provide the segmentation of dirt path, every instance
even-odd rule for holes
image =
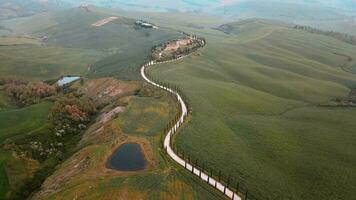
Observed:
[[[119,19],[119,17],[109,17],[104,19],[103,19],[96,22],[91,25],[95,27],[100,27],[108,23],[117,19]]]
[[[164,147],[168,155],[177,163],[182,166],[187,170],[191,172],[208,184],[209,184],[218,190],[222,192],[229,198],[235,200],[241,200],[242,198],[228,188],[222,183],[209,176],[209,175],[198,169],[193,166],[193,164],[187,162],[183,159],[177,155],[171,147],[171,143],[172,137],[177,131],[180,126],[184,123],[186,118],[188,114],[188,110],[186,104],[179,93],[170,88],[161,85],[150,80],[146,75],[146,69],[151,66],[160,64],[164,63],[173,62],[177,60],[180,60],[190,55],[186,55],[176,59],[162,62],[150,61],[149,63],[145,64],[141,67],[141,75],[144,80],[148,83],[152,85],[160,88],[167,91],[176,97],[180,105],[181,111],[181,115],[178,121],[171,128],[166,134],[164,141]],[[205,41],[203,44],[205,45]]]

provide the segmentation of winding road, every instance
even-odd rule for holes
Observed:
[[[170,129],[166,134],[164,141],[164,147],[167,153],[175,162],[184,167],[184,168],[192,173],[208,184],[209,184],[226,195],[229,198],[235,200],[240,200],[243,199],[227,187],[222,183],[209,176],[209,175],[200,170],[196,168],[190,163],[187,162],[183,159],[177,155],[171,147],[171,143],[172,137],[177,131],[180,126],[184,123],[188,113],[187,105],[186,104],[179,93],[170,88],[161,85],[149,79],[146,75],[146,69],[151,66],[165,63],[172,62],[185,58],[190,55],[186,55],[177,59],[166,61],[161,62],[151,61],[145,64],[141,68],[141,75],[144,80],[148,83],[152,85],[167,91],[176,97],[180,105],[181,111],[181,115],[179,119]]]

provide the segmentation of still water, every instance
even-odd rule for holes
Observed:
[[[128,143],[121,145],[113,154],[107,164],[108,168],[117,170],[122,171],[135,171],[144,169],[145,165],[145,158],[140,145],[136,143]]]

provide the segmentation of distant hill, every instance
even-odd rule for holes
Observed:
[[[41,13],[26,17],[16,18],[0,21],[0,27],[15,35],[22,35],[38,39],[42,41],[43,45],[64,49],[74,49],[97,55],[93,58],[102,57],[83,70],[81,66],[80,73],[88,73],[89,76],[93,77],[114,76],[126,80],[135,80],[139,79],[138,67],[145,61],[150,59],[152,46],[174,39],[182,36],[176,32],[164,29],[146,29],[135,26],[136,19],[123,17],[104,9],[97,10],[94,6],[84,7],[86,6]],[[10,75],[30,75],[21,73],[26,69],[20,67],[22,59],[7,59],[7,64],[0,67],[12,69],[7,73]],[[96,23],[114,16],[115,20],[109,22],[100,26],[93,26]],[[51,71],[41,76],[44,77],[54,77],[60,75],[61,70],[55,72]],[[35,68],[41,65],[36,65],[37,56],[40,62],[41,56],[36,54],[32,56],[31,62]],[[69,71],[78,73],[78,67]],[[36,70],[31,70],[34,72],[33,76],[37,78]],[[69,67],[67,66],[58,66],[60,69]],[[3,49],[4,54],[8,53]],[[27,54],[32,51],[26,51]]]
[[[293,22],[306,25],[316,25],[321,24],[320,28],[331,29],[345,29],[345,32],[351,33],[355,32],[348,27],[352,26],[356,26],[355,18],[356,8],[356,2],[353,0],[304,0],[271,0],[267,1],[259,0],[178,0],[174,1],[158,0],[134,0],[130,1],[124,0],[68,0],[0,0],[0,20],[10,18],[21,16],[28,16],[36,13],[64,7],[77,7],[81,5],[93,5],[106,8],[119,8],[127,10],[147,12],[195,13],[201,13],[228,17],[233,20],[251,18],[263,18]]]
[[[288,15],[295,15],[301,8],[309,14],[308,10],[317,8],[320,10],[313,10],[319,12],[342,10],[344,13],[347,12],[351,15],[356,9],[356,3],[352,0],[271,0],[267,1],[259,0],[178,0],[174,1],[158,0],[134,0],[130,1],[124,0],[88,0],[84,1],[62,0],[64,2],[74,5],[87,4],[91,4],[104,7],[118,7],[142,11],[161,11],[168,12],[166,11],[187,12],[199,12],[219,14],[240,15],[245,15],[247,11],[250,14],[255,13],[254,17],[258,17],[258,15],[265,14],[282,15],[289,12],[285,11],[287,10],[292,12]],[[260,9],[264,7],[264,10]]]
[[[5,19],[17,17],[23,17],[33,15],[38,13],[61,8],[69,6],[70,4],[61,1],[47,0],[0,0],[0,20]]]

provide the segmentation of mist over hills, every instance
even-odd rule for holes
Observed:
[[[118,7],[144,11],[165,11],[188,12],[201,12],[219,14],[228,14],[224,11],[224,7],[228,10],[230,15],[237,15],[240,10],[248,8],[257,12],[259,7],[268,6],[273,6],[278,5],[284,7],[281,9],[295,10],[299,7],[310,8],[317,7],[322,10],[327,9],[339,9],[343,11],[355,11],[356,7],[356,1],[352,0],[277,0],[270,0],[266,1],[260,0],[179,0],[175,1],[155,0],[134,0],[130,1],[122,0],[87,0],[81,1],[63,0],[61,1],[75,5],[84,3],[107,7]]]
[[[195,13],[201,13],[219,16],[223,16],[236,19],[247,18],[267,18],[294,22],[301,20],[325,20],[336,19],[355,18],[356,4],[356,0],[283,0],[270,0],[266,1],[260,0],[179,0],[175,1],[155,0],[134,0],[130,1],[124,0],[84,0],[80,1],[74,0],[16,0],[12,1],[8,0],[0,0],[0,18],[10,18],[16,16],[26,16],[41,11],[46,11],[54,8],[63,7],[73,7],[83,5],[91,5],[109,8],[119,8],[128,10],[148,12],[172,12]]]

